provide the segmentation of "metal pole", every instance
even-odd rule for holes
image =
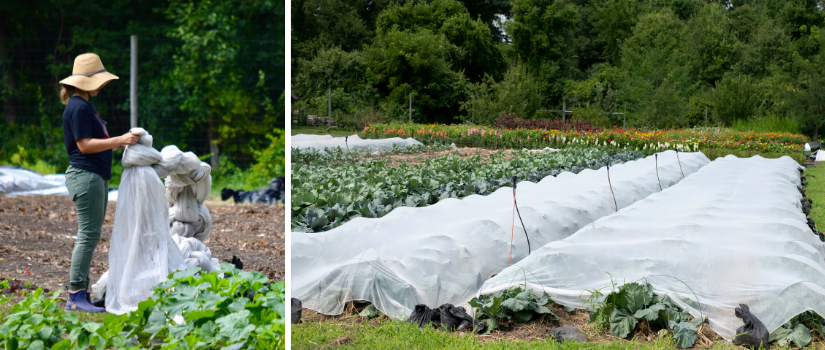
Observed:
[[[626,106],[625,106],[623,114],[623,129],[626,129]]]
[[[708,119],[708,108],[706,105],[705,112],[705,126],[707,129]]]
[[[331,109],[331,88],[329,88],[328,91],[328,128],[331,128],[331,122],[332,118]]]
[[[131,35],[131,46],[130,69],[130,122],[131,128],[136,128],[138,124],[137,89],[137,71],[138,49],[138,39],[137,35]]]
[[[410,99],[409,116],[409,120],[410,124],[412,122],[411,118],[412,110],[412,91],[410,94]]]
[[[563,116],[563,123],[565,120],[566,107],[566,103],[564,100],[563,102],[562,114]]]

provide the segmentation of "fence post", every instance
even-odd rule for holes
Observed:
[[[138,124],[137,89],[137,70],[138,48],[138,39],[137,35],[131,35],[131,46],[130,69],[130,122],[131,128],[136,128]]]
[[[328,88],[328,130],[331,129],[331,122],[332,118],[331,109],[331,88]]]
[[[563,106],[562,110],[563,122],[565,122],[566,105],[566,101],[563,101]]]
[[[706,106],[705,111],[705,126],[707,129],[708,119],[708,106]]]
[[[412,120],[411,118],[412,110],[412,92],[410,92],[410,97],[409,104],[410,102],[409,111],[409,121],[411,124]]]

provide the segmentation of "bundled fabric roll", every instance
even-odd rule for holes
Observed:
[[[211,231],[212,219],[204,203],[210,192],[212,183],[211,166],[201,161],[191,152],[184,153],[175,146],[167,146],[160,152],[167,157],[178,160],[177,164],[168,163],[161,166],[166,176],[166,198],[170,207],[171,234],[183,237],[193,237],[203,242],[207,240]]]
[[[207,271],[219,270],[219,262],[211,257],[211,251],[197,239],[170,235],[168,198],[160,178],[163,173],[170,177],[169,168],[173,172],[191,168],[191,162],[173,152],[159,152],[153,148],[151,135],[140,127],[131,130],[142,134],[139,143],[129,147],[124,151],[122,163],[125,169],[122,174],[109,254],[109,270],[91,287],[97,296],[106,295],[105,305],[108,313],[121,314],[137,309],[138,303],[151,297],[153,285],[165,281],[169,273],[197,265]],[[211,219],[204,206],[203,213],[195,205],[195,216],[208,218],[199,229],[208,233],[211,228]]]

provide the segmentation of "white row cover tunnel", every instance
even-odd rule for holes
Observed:
[[[619,285],[647,279],[657,294],[666,294],[695,317],[707,316],[712,329],[729,340],[743,323],[733,312],[739,304],[747,304],[754,315],[772,332],[794,316],[809,309],[825,316],[825,245],[811,230],[801,209],[799,164],[790,158],[768,159],[758,156],[741,160],[731,155],[715,161],[684,180],[677,186],[664,190],[587,226],[568,238],[548,244],[483,284],[479,294],[487,294],[522,284],[538,292],[547,292],[557,303],[582,309],[592,290],[600,290],[604,295],[611,291],[611,280]]]
[[[311,148],[324,152],[325,148],[335,148],[339,147],[343,150],[358,151],[387,151],[392,149],[394,145],[402,149],[409,146],[420,145],[424,145],[412,138],[403,139],[399,137],[379,139],[362,139],[355,134],[347,137],[333,137],[329,135],[313,135],[299,134],[291,137],[291,147],[300,149]]]
[[[502,188],[487,196],[472,195],[463,199],[446,199],[427,207],[401,207],[378,219],[357,218],[333,230],[320,233],[292,233],[292,296],[302,301],[304,307],[326,314],[340,314],[346,302],[352,300],[370,301],[380,310],[392,318],[406,319],[416,304],[426,304],[433,307],[444,303],[461,304],[476,296],[484,281],[506,268],[510,264],[512,236],[512,262],[517,262],[528,256],[528,245],[519,219],[513,217],[513,188]],[[678,153],[669,151],[638,160],[610,167],[613,200],[606,167],[596,170],[586,169],[578,174],[565,172],[555,177],[546,177],[538,183],[520,182],[517,188],[517,201],[533,252],[549,242],[565,239],[583,227],[615,211],[615,202],[620,210],[652,194],[672,186],[710,162],[702,153]]]

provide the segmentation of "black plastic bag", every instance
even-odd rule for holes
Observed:
[[[451,304],[447,303],[440,306],[440,320],[442,328],[447,331],[457,331],[462,329],[467,326],[472,324],[473,320],[471,316],[467,314],[465,309],[462,307],[456,307]]]
[[[435,325],[440,325],[440,309],[433,310],[424,304],[420,304],[415,306],[413,311],[409,317],[406,322],[410,323],[417,324],[420,329],[431,323]]]
[[[106,293],[104,292],[102,296],[94,298],[91,302],[92,304],[93,305],[97,307],[104,307],[105,309],[105,299]]]
[[[237,257],[233,255],[231,262],[237,269],[242,270],[244,266],[242,261]]]
[[[280,202],[282,203],[284,199],[285,189],[285,177],[280,177],[270,180],[268,187],[253,191],[233,190],[225,187],[221,192],[221,200],[227,200],[231,197],[233,198],[235,203],[253,203],[274,204]]]
[[[743,304],[739,304],[740,307],[735,309],[735,316],[744,320],[745,324],[737,329],[736,334],[739,334],[732,341],[734,344],[754,348],[758,348],[762,346],[768,349],[769,345],[769,338],[770,334],[767,329],[760,320],[757,319],[755,315],[751,314],[747,305]]]
[[[293,298],[291,298],[291,315],[290,319],[292,324],[296,324],[301,320],[302,314],[302,303],[299,299]]]

